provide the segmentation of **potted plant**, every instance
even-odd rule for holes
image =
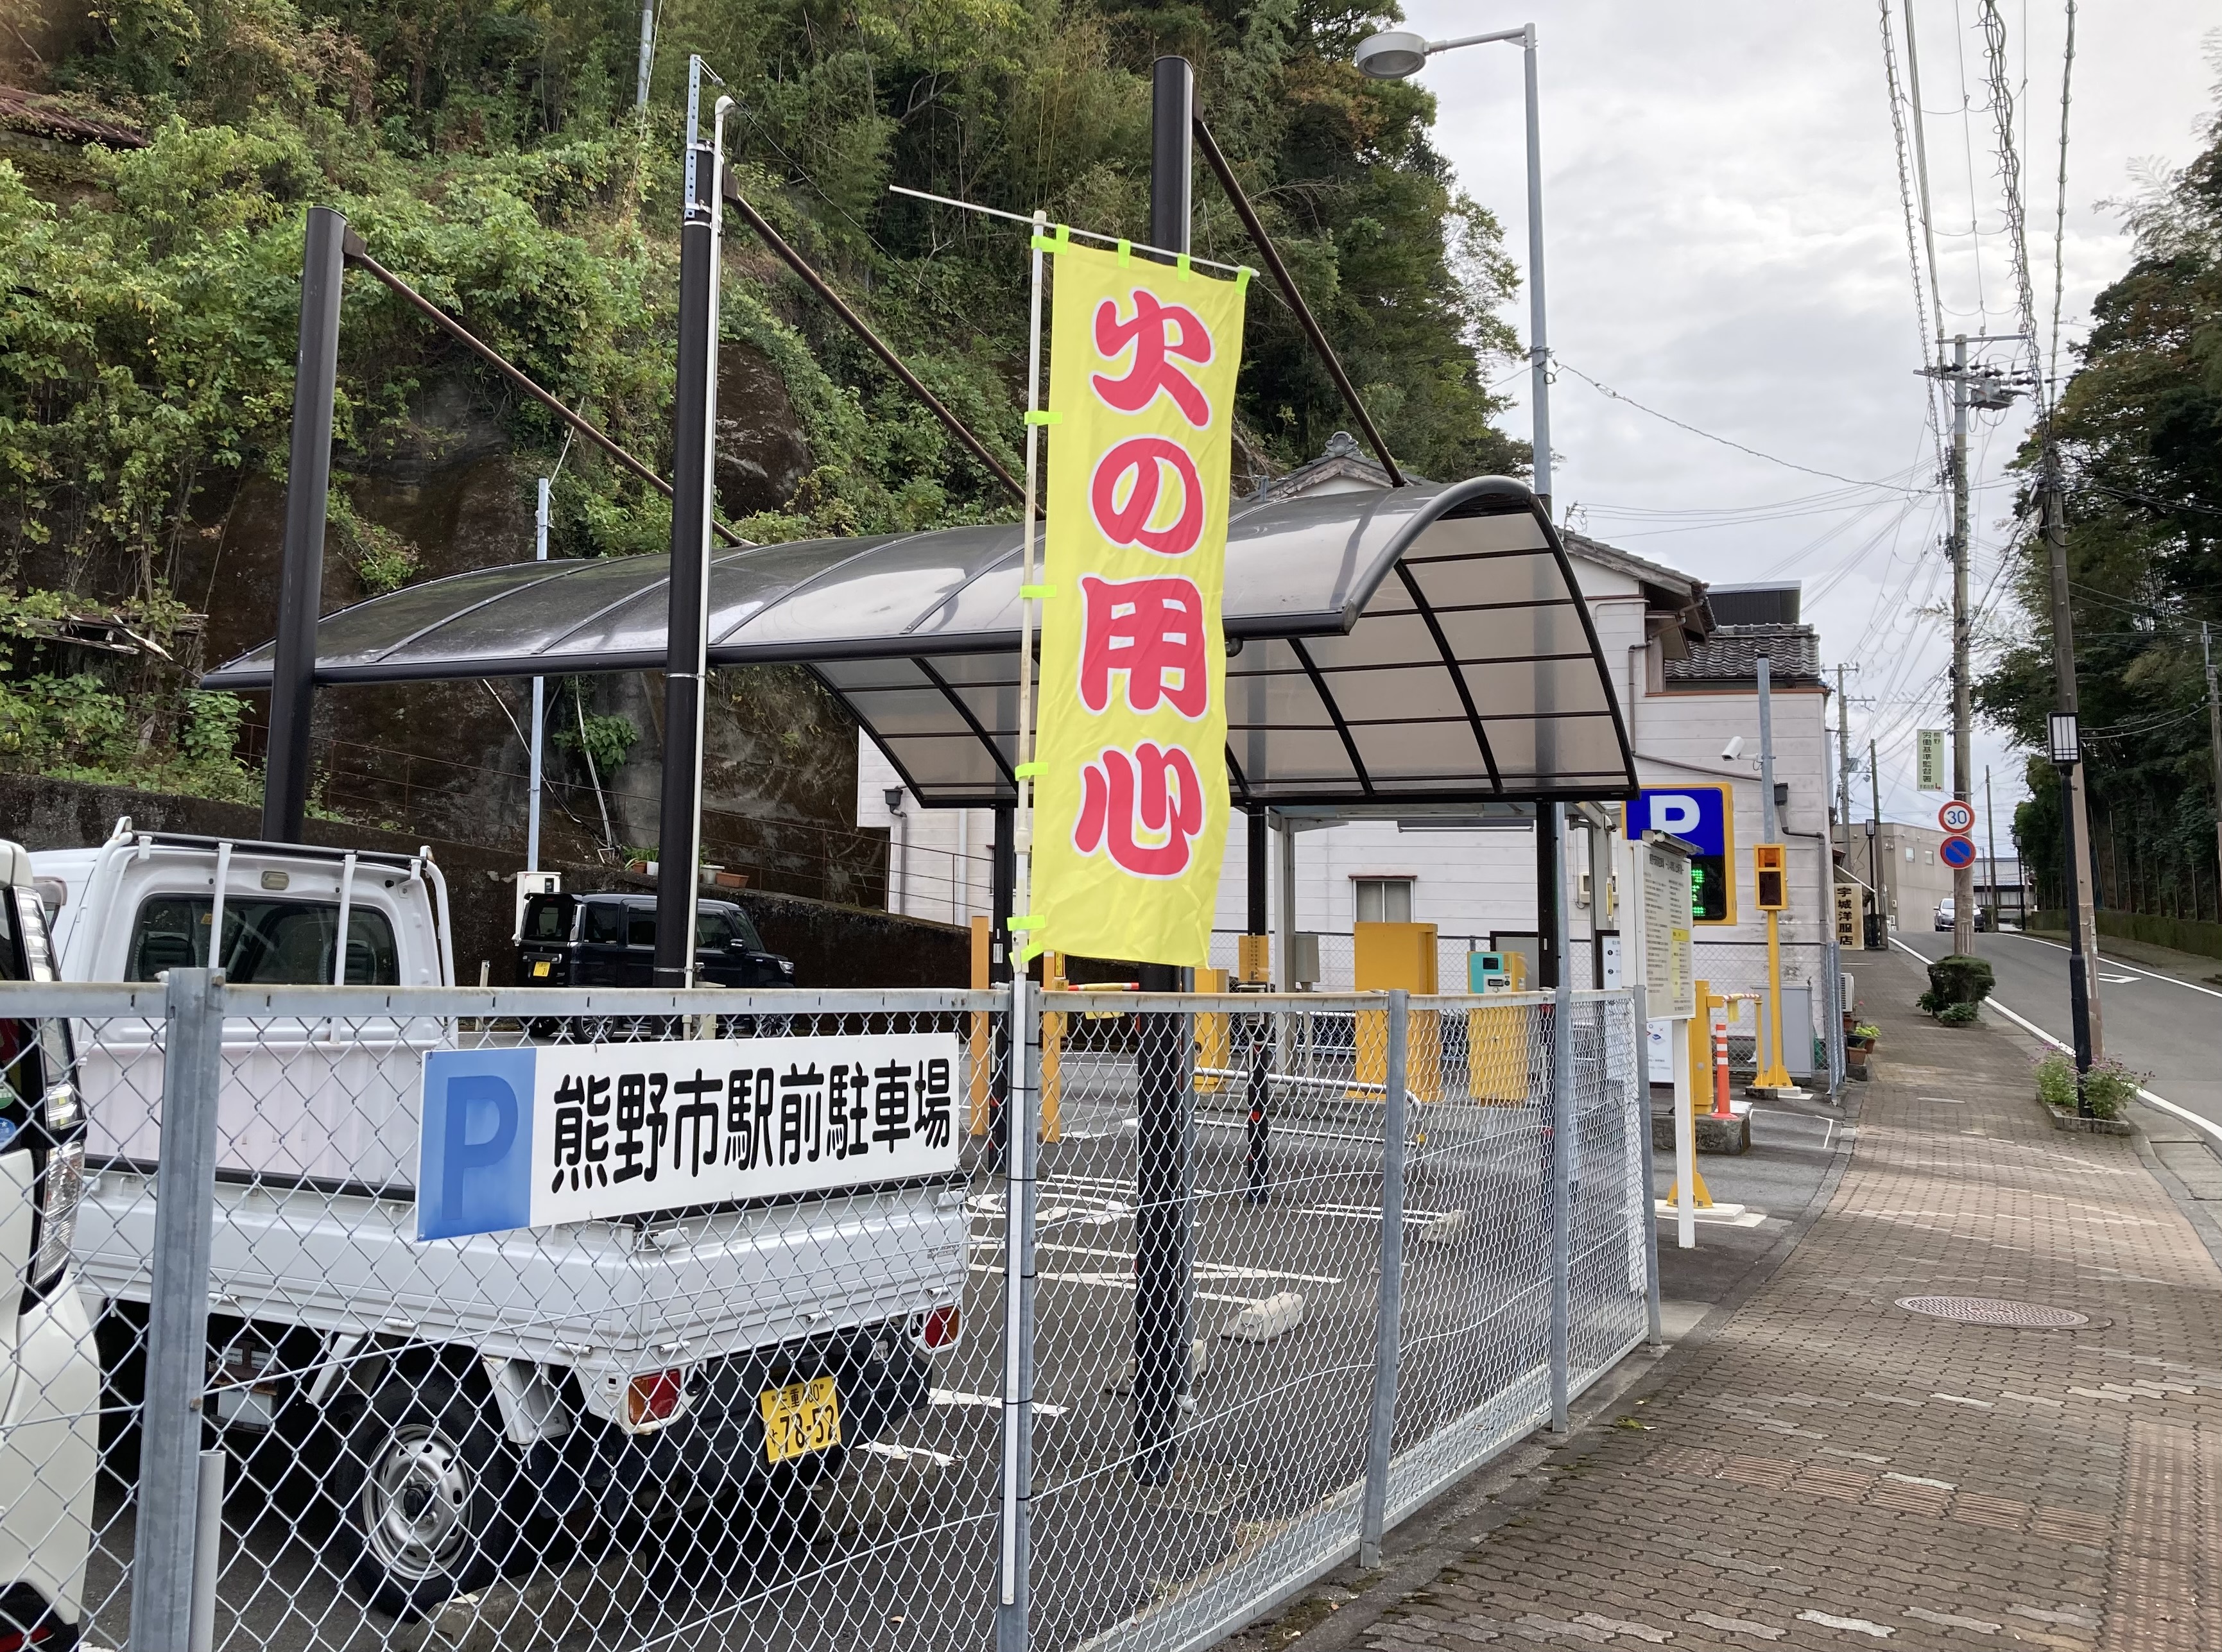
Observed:
[[[1864,1081],[1868,1077],[1867,1062],[1879,1034],[1879,1029],[1874,1024],[1863,1022],[1854,1025],[1847,1033],[1845,1049],[1848,1077]]]

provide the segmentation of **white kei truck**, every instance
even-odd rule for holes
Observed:
[[[406,1618],[529,1563],[556,1530],[622,1529],[706,1501],[738,1523],[779,1523],[856,1449],[929,1403],[931,1355],[954,1344],[964,1279],[964,1188],[955,1176],[420,1242],[415,1183],[426,1053],[457,1045],[458,1022],[424,1014],[312,1021],[228,1018],[218,1115],[209,1365],[214,1429],[257,1479],[306,1479],[330,1522],[332,1560],[371,1605]],[[447,888],[429,849],[413,856],[133,832],[128,816],[103,845],[33,855],[66,981],[153,982],[168,969],[208,964],[211,934],[232,990],[275,985],[453,986]],[[78,1027],[77,1049],[90,1133],[76,1255],[97,1318],[111,1407],[127,1416],[143,1363],[162,1069],[154,1021]],[[802,1449],[767,1436],[775,1395],[832,1381],[838,1420]],[[473,1047],[526,1036],[514,1024],[467,1033]]]
[[[0,1652],[60,1652],[81,1639],[85,1576],[91,1548],[100,1408],[100,1377],[90,1317],[71,1259],[73,1225],[82,1193],[85,1127],[82,1101],[71,1082],[70,1033],[64,1019],[10,1016],[0,1004],[0,1287],[9,1294],[0,1304]],[[53,980],[51,945],[28,853],[13,842],[0,841],[0,982],[33,983]]]

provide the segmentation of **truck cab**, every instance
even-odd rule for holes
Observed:
[[[656,924],[654,896],[616,893],[535,895],[526,901],[518,945],[517,978],[520,985],[646,987],[652,985]],[[748,914],[735,902],[704,900],[699,903],[696,927],[696,983],[726,988],[784,987],[795,985],[794,963],[767,950]]]
[[[91,1319],[80,1295],[72,1249],[85,1178],[85,1132],[83,1107],[75,1086],[71,1032],[65,1020],[9,1016],[0,994],[0,1649],[63,1648],[79,1640],[85,1572],[91,1545],[101,1380]],[[46,919],[26,851],[0,840],[0,983],[51,982],[55,976]]]

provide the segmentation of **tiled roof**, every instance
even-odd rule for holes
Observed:
[[[1692,641],[1686,659],[1663,661],[1662,671],[1667,683],[1751,682],[1756,680],[1756,660],[1762,652],[1769,657],[1772,682],[1821,681],[1818,638],[1808,625],[1719,625],[1704,642]]]

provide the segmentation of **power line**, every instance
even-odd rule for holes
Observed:
[[[2035,398],[2041,421],[2044,418],[2049,399],[2037,347],[2033,287],[2029,265],[2021,190],[2020,165],[2015,141],[2013,96],[2007,79],[2006,27],[1994,0],[1982,0],[1980,25],[1984,35],[1990,104],[1996,134],[2011,264],[2022,329],[2029,352]]]
[[[2070,94],[2074,51],[2074,28],[2076,14],[2075,0],[2065,0],[2066,34],[2062,79],[2058,178],[2055,244],[2055,287],[2048,376],[2056,384],[2059,368],[2058,358],[2064,278],[2064,231],[2067,195]]]
[[[1772,463],[1805,474],[1853,486],[1896,493],[1920,493],[1927,490],[1909,488],[1899,483],[1853,478],[1788,461],[1701,429],[1641,403],[1605,385],[1559,357],[1554,357],[1554,365],[1572,374],[1604,395],[1691,434]]]

